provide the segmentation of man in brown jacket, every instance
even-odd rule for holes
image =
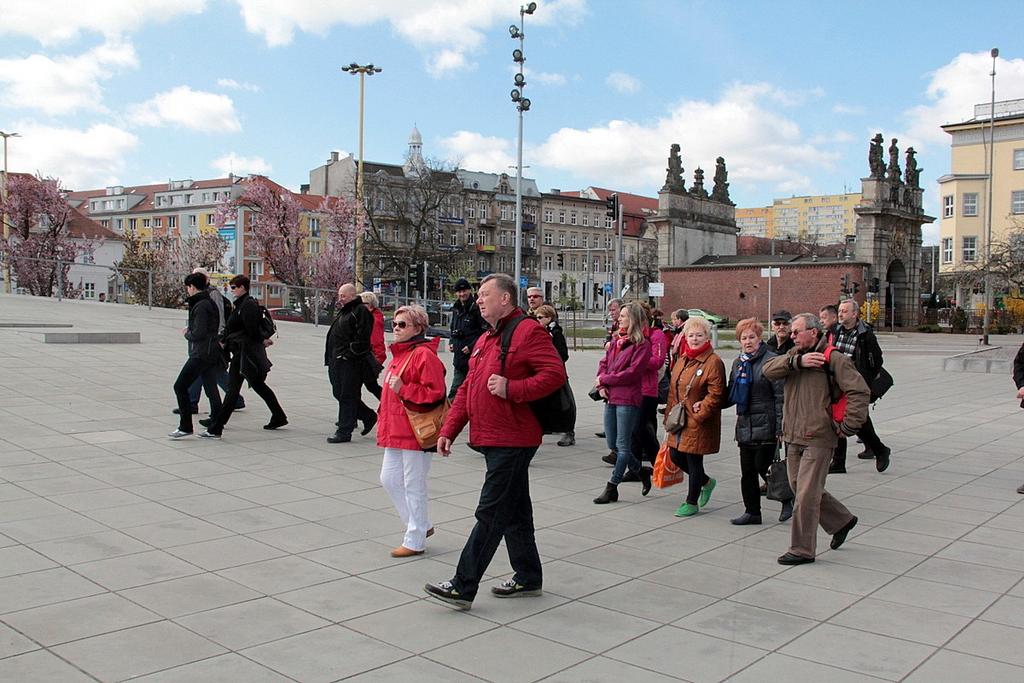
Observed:
[[[838,439],[854,435],[866,419],[870,395],[867,385],[848,356],[837,352],[830,353],[827,362],[824,351],[828,347],[821,321],[812,313],[802,313],[793,318],[791,329],[795,345],[787,354],[767,360],[763,367],[763,375],[771,380],[786,379],[782,436],[787,445],[788,478],[796,497],[789,550],[777,559],[780,564],[793,565],[815,562],[817,524],[832,536],[831,549],[839,549],[858,520],[845,506],[827,492],[824,487],[832,454]],[[847,400],[845,415],[841,423],[832,420],[831,402],[844,392]]]

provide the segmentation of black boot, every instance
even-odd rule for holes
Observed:
[[[594,504],[606,504],[618,501],[618,493],[616,484],[608,483],[601,495],[594,499]]]
[[[652,470],[653,469],[641,466],[639,473],[640,480],[642,483],[642,495],[647,496],[651,490],[652,484]]]
[[[784,522],[789,520],[792,517],[794,508],[793,500],[789,500],[787,501],[783,501],[779,519],[780,522]]]
[[[834,454],[833,455],[828,472],[830,474],[843,474],[847,473],[845,464],[846,460],[845,455],[841,456]]]

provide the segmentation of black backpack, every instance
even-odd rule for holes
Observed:
[[[276,324],[266,306],[259,304],[261,316],[258,328],[261,337],[264,341],[271,338],[277,333]]]
[[[548,395],[530,402],[529,404],[542,429],[545,434],[563,433],[575,430],[576,407],[573,393],[568,378],[563,385]],[[522,315],[507,321],[501,333],[500,355],[501,369],[501,375],[504,376],[506,358],[511,342],[512,336],[517,326],[529,316]]]

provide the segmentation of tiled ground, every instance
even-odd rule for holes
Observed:
[[[641,498],[638,485],[624,485],[620,503],[599,508],[590,502],[608,476],[598,439],[599,406],[583,399],[576,448],[543,447],[532,468],[532,487],[546,576],[543,598],[504,601],[482,594],[468,614],[425,601],[422,583],[450,577],[469,527],[482,473],[480,457],[461,444],[450,459],[435,458],[430,483],[435,534],[423,558],[394,561],[387,552],[401,541],[401,526],[377,480],[380,453],[370,438],[335,447],[324,442],[336,412],[321,363],[323,329],[282,322],[270,380],[292,420],[287,429],[265,433],[266,410],[254,395],[218,442],[166,439],[173,427],[171,384],[184,357],[180,312],[0,296],[0,322],[73,322],[80,331],[141,331],[143,345],[46,346],[30,330],[0,330],[0,681],[331,681],[353,677],[367,680],[610,681],[1024,681],[1024,498],[1014,490],[1024,480],[1023,423],[1008,377],[941,373],[941,357],[973,347],[975,339],[911,335],[882,341],[898,384],[873,413],[882,437],[894,448],[893,465],[884,475],[854,457],[849,475],[830,477],[829,486],[862,520],[842,550],[822,552],[816,564],[786,569],[774,561],[787,548],[788,525],[735,528],[727,520],[739,512],[738,463],[727,413],[723,453],[709,459],[709,471],[721,482],[706,512],[685,521],[672,517],[681,493],[672,489]],[[598,355],[575,353],[569,364],[580,397],[591,379]],[[496,580],[510,571],[501,549],[488,573]],[[778,504],[766,503],[765,520],[775,520]]]

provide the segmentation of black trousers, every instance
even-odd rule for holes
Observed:
[[[674,464],[682,470],[687,473],[688,487],[686,502],[695,505],[697,504],[701,488],[707,484],[710,480],[704,469],[703,455],[685,453],[670,447],[669,452]]]
[[[189,398],[192,405],[197,407],[203,387],[202,377],[198,377],[189,388]],[[229,376],[227,368],[222,366],[218,373],[217,385],[226,392],[228,388]],[[240,396],[235,408],[240,409],[245,407],[244,399]],[[210,400],[210,396],[209,392],[206,397]],[[211,414],[213,413],[211,408]]]
[[[271,413],[271,419],[278,418],[285,418],[285,414],[276,396],[266,383],[265,377],[256,379],[242,377],[240,363],[240,354],[233,355],[229,370],[228,390],[223,400],[221,408],[208,428],[209,433],[220,435],[235,409],[243,382],[247,380],[251,389],[265,402]]]
[[[858,430],[857,435],[862,441],[866,449],[875,454],[882,453],[886,450],[886,447],[877,434],[875,430],[869,414],[862,427]],[[848,439],[841,438],[833,452],[832,464],[835,466],[845,466],[847,455],[847,445]]]
[[[760,479],[766,479],[768,468],[773,460],[776,447],[775,444],[739,444],[741,472],[741,478],[740,487],[746,513],[753,515],[760,516],[761,512]]]
[[[486,462],[486,473],[475,515],[476,521],[460,557],[453,582],[454,586],[465,599],[471,600],[475,597],[480,582],[502,539],[504,537],[515,581],[529,588],[540,588],[542,584],[542,567],[536,544],[532,505],[529,490],[528,467],[538,448],[492,447],[480,447]]]
[[[351,435],[355,428],[357,419],[365,421],[374,417],[375,413],[361,401],[361,391],[364,381],[364,362],[360,359],[348,360],[336,359],[327,367],[333,395],[339,404],[337,433],[343,435]]]
[[[223,410],[217,382],[222,370],[220,363],[190,357],[185,362],[173,386],[179,412],[179,424],[178,429],[185,432],[193,432],[193,424],[191,406],[190,388],[194,382],[201,381],[211,405],[211,415],[216,417]]]
[[[641,462],[649,462],[653,467],[660,445],[657,436],[657,419],[658,397],[643,396],[639,416],[632,435],[632,448],[634,457]]]

